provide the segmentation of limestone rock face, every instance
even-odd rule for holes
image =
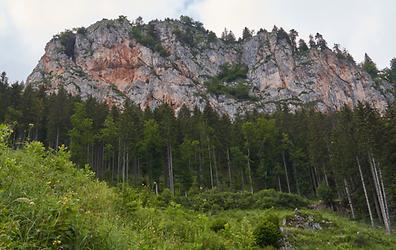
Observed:
[[[273,112],[281,104],[286,105],[292,110],[298,109],[301,105],[310,104],[322,112],[337,110],[345,105],[353,107],[359,102],[368,103],[381,111],[393,100],[391,84],[376,82],[351,60],[325,47],[315,46],[303,51],[297,48],[294,41],[281,30],[275,29],[270,32],[263,30],[251,37],[237,42],[223,41],[193,22],[188,23],[175,20],[153,21],[148,24],[132,24],[124,18],[115,20],[102,20],[86,28],[56,36],[46,45],[45,53],[27,80],[27,84],[45,88],[48,93],[55,92],[61,87],[73,95],[80,95],[83,99],[92,96],[111,105],[121,106],[128,99],[143,108],[154,108],[163,103],[167,103],[177,111],[184,105],[191,110],[197,107],[202,110],[208,104],[218,112],[232,117],[254,110],[261,112]],[[206,82],[220,73],[223,64],[236,65],[246,65],[248,70],[246,79],[241,79],[248,88],[250,98],[239,99],[231,94],[215,94],[208,91]],[[231,86],[236,83],[225,82],[224,85]]]

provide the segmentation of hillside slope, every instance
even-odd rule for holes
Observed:
[[[264,112],[273,112],[280,103],[286,103],[292,111],[301,104],[312,104],[320,111],[337,110],[345,105],[353,107],[359,102],[367,102],[380,110],[384,110],[388,103],[393,100],[390,84],[384,83],[375,83],[368,74],[358,67],[350,56],[345,52],[330,50],[321,36],[317,37],[316,41],[310,41],[310,48],[302,45],[297,46],[295,33],[288,34],[282,29],[275,28],[270,32],[261,29],[257,34],[238,41],[220,39],[212,32],[205,30],[201,24],[185,17],[180,20],[151,21],[147,24],[137,21],[131,24],[124,16],[116,20],[102,20],[86,28],[80,28],[73,32],[67,31],[55,36],[46,46],[45,53],[27,80],[28,85],[44,87],[48,92],[53,92],[62,87],[74,95],[92,96],[111,105],[121,105],[127,98],[143,108],[154,108],[163,103],[168,103],[177,111],[184,105],[192,110],[196,107],[202,109],[208,103],[220,113],[234,116],[254,109]],[[239,75],[234,73],[239,70]]]
[[[255,202],[264,208],[227,209],[219,204],[212,204],[207,212],[187,209],[170,196],[169,192],[163,192],[160,196],[156,196],[147,189],[134,189],[127,186],[114,188],[94,179],[93,173],[86,169],[78,169],[69,160],[69,154],[62,148],[56,152],[47,152],[39,142],[33,142],[26,145],[24,149],[15,151],[6,147],[4,140],[8,131],[0,125],[0,249],[259,249],[257,245],[257,228],[262,222],[280,223],[281,231],[281,239],[278,244],[294,249],[349,249],[353,248],[374,249],[396,249],[396,237],[386,235],[379,229],[371,229],[366,225],[351,221],[328,213],[308,210],[301,207],[305,202],[301,197],[268,190],[258,193]],[[302,210],[294,211],[285,207],[299,206]],[[207,202],[214,202],[209,193]],[[265,205],[274,207],[269,209],[264,209]],[[239,200],[232,200],[237,205]],[[192,197],[189,202],[195,202]],[[215,194],[218,198],[222,194]]]

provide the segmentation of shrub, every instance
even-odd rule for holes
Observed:
[[[234,209],[239,209],[252,208],[254,203],[253,197],[251,193],[245,192],[237,193],[227,192],[223,192],[209,191],[207,192],[199,193],[195,195],[187,197],[179,197],[178,202],[187,207],[199,211],[208,211],[215,212],[223,210]]]
[[[250,99],[252,98],[249,94],[249,88],[246,84],[240,83],[238,83],[238,84],[232,87],[229,87],[227,91],[228,93],[229,94],[237,98],[237,99],[244,100]]]
[[[213,237],[214,238],[210,237],[203,239],[202,244],[202,246],[198,249],[203,250],[226,250],[226,247],[223,242],[222,242],[218,239]]]
[[[280,241],[282,238],[282,234],[279,228],[279,225],[272,222],[268,220],[264,220],[254,229],[253,234],[254,240],[256,245],[261,247],[265,247],[269,246],[278,247],[280,246]]]
[[[325,182],[321,182],[317,190],[318,195],[321,200],[322,200],[327,204],[332,204],[335,198],[335,194],[334,190],[329,187]]]
[[[243,80],[247,78],[248,66],[240,64],[235,65],[231,65],[227,63],[220,67],[220,73],[216,76],[212,77],[206,84],[208,91],[216,95],[222,95],[220,94],[232,96],[240,100],[252,99],[253,97],[248,94],[250,89],[247,84],[242,82],[237,82]],[[224,82],[229,83],[237,81],[235,85],[225,85]]]
[[[269,213],[264,216],[264,220],[270,222],[275,225],[279,227],[279,223],[280,219],[279,219],[278,215],[277,215],[272,212]],[[269,211],[271,211],[270,209]]]
[[[247,78],[248,68],[247,66],[242,64],[231,65],[228,63],[226,63],[220,66],[220,70],[221,70],[218,76],[221,80],[227,82],[231,82],[240,79],[245,79]]]
[[[146,25],[139,25],[133,26],[131,32],[130,31],[130,36],[136,39],[136,41],[145,46],[157,52],[162,56],[168,56],[168,53],[162,45],[159,37],[155,30],[155,28],[153,24],[150,24]]]
[[[292,43],[290,39],[290,36],[285,32],[283,28],[281,28],[277,31],[276,35],[277,33],[277,39],[278,41],[282,40],[286,40],[289,44],[293,44]]]
[[[83,35],[85,35],[87,33],[87,29],[84,27],[79,27],[81,28],[77,28],[77,33]]]
[[[6,125],[2,124],[0,124],[0,147],[1,145],[1,144],[5,144],[5,143],[8,139],[12,132],[10,128]]]
[[[209,43],[214,42],[218,39],[217,38],[216,34],[212,31],[211,30],[208,34],[208,39]]]
[[[225,224],[226,226],[227,222],[225,219],[220,218],[215,220],[211,223],[210,228],[211,230],[215,232],[218,232],[225,229]]]
[[[363,248],[368,246],[370,241],[370,239],[365,235],[361,233],[357,234],[355,238],[353,240],[353,244],[358,248]]]
[[[171,189],[165,188],[162,192],[158,198],[159,198],[159,200],[160,206],[165,207],[167,207],[171,202],[172,200],[173,202],[173,196],[171,191],[169,190]]]
[[[198,48],[201,43],[205,44],[208,42],[212,42],[217,38],[213,32],[209,32],[205,30],[201,22],[195,21],[191,18],[187,16],[180,16],[180,21],[185,25],[181,26],[174,27],[173,33],[180,42],[185,45],[191,48]],[[191,53],[195,53],[194,49]]]
[[[68,56],[72,58],[74,57],[74,53],[75,41],[76,38],[74,33],[70,30],[65,30],[67,31],[62,32],[56,36],[54,37],[58,39],[59,39],[61,44],[64,48],[64,53]]]
[[[267,190],[262,190],[254,194],[255,202],[255,208],[263,209],[268,208],[274,207],[287,208],[298,208],[305,207],[309,204],[308,200],[302,197],[295,194],[286,193],[278,192],[272,189],[265,189]]]
[[[309,204],[308,200],[298,195],[278,192],[274,190],[270,189],[268,190],[262,190],[256,193],[252,194],[248,192],[237,192],[239,193],[227,192],[209,191],[200,193],[186,197],[176,197],[177,202],[188,208],[199,211],[210,211],[214,212],[223,210],[236,209],[265,209],[273,207],[282,208],[300,208],[305,207]]]
[[[173,32],[178,40],[182,42],[182,43],[191,47],[195,47],[197,46],[196,41],[194,38],[194,35],[192,29],[189,27],[187,27],[184,32],[177,28],[173,31]]]

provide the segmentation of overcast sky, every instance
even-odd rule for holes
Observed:
[[[67,29],[89,25],[103,18],[116,18],[120,15],[126,15],[131,21],[141,15],[146,22],[154,18],[162,19],[166,17],[176,18],[182,15],[188,15],[204,23],[206,28],[214,31],[219,35],[225,27],[232,30],[238,37],[245,26],[255,30],[262,28],[271,30],[274,25],[289,30],[293,28],[299,32],[301,38],[307,40],[309,34],[321,33],[331,47],[335,42],[346,48],[358,62],[362,60],[364,53],[368,53],[380,68],[387,67],[391,58],[396,57],[396,0],[299,0],[177,0],[0,0],[0,71],[6,71],[11,80],[25,80],[43,54],[45,45],[53,35]]]

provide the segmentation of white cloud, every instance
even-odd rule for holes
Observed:
[[[5,17],[4,17],[0,15],[0,35],[4,33],[6,28],[6,24],[5,21],[6,23]]]
[[[7,25],[6,13],[5,9],[1,3],[0,4],[0,37],[4,36],[5,32],[6,32],[8,24]]]

